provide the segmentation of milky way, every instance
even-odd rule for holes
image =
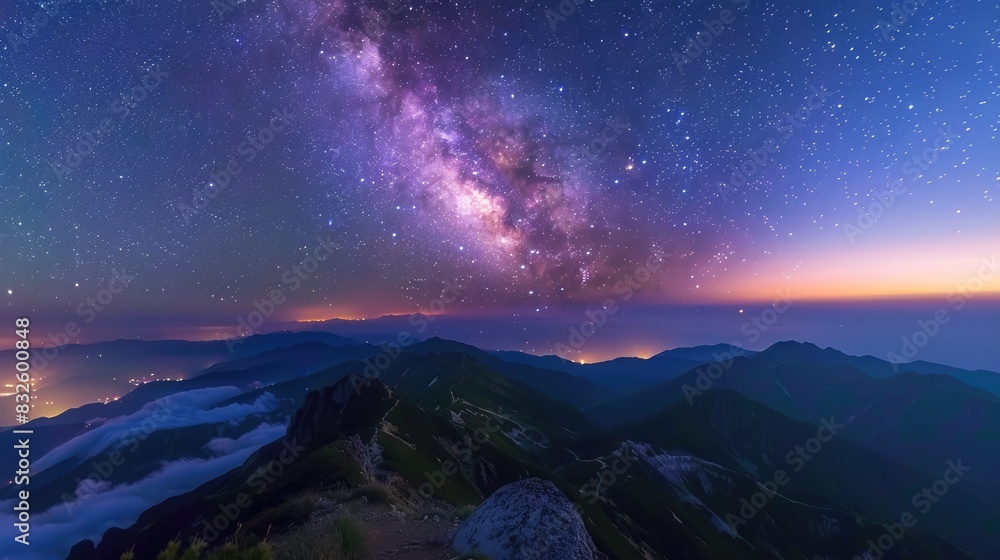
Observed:
[[[509,306],[545,310],[567,302],[599,303],[654,253],[666,263],[639,295],[654,301],[762,300],[797,279],[837,287],[827,271],[835,261],[893,263],[894,247],[985,245],[1000,166],[994,155],[999,123],[996,52],[999,7],[984,2],[924,4],[904,21],[885,28],[893,6],[808,6],[788,1],[657,2],[486,2],[299,0],[211,0],[169,3],[107,1],[67,2],[38,29],[21,28],[41,7],[19,0],[0,9],[5,32],[34,34],[3,46],[0,68],[0,184],[5,194],[0,226],[0,255],[9,305],[58,314],[74,308],[122,268],[138,277],[114,311],[133,315],[234,317],[281,282],[281,275],[323,236],[334,235],[343,249],[308,279],[282,312],[286,318],[412,311],[455,279],[470,287],[463,307]],[[871,230],[854,239],[845,235],[891,182],[907,177],[905,163],[934,143],[937,130],[950,128],[956,133]],[[295,116],[263,144],[255,137],[281,109]],[[154,90],[142,86],[154,67],[165,75]],[[866,279],[858,266],[850,293],[863,293]],[[80,144],[110,118],[95,144]],[[816,103],[813,92],[823,88],[833,93]],[[233,161],[240,169],[220,180]]]
[[[419,51],[440,38],[428,30],[427,13],[410,11],[403,2],[377,10],[362,10],[356,19],[344,4],[295,3],[287,12],[298,43],[325,45],[321,56],[333,83],[347,75],[350,93],[365,110],[363,117],[378,125],[373,145],[386,182],[376,187],[382,196],[375,200],[380,212],[392,214],[395,207],[408,207],[417,211],[397,222],[398,227],[424,230],[449,244],[444,251],[478,276],[513,283],[525,294],[568,299],[590,291],[592,287],[607,287],[631,258],[640,264],[655,243],[656,233],[624,234],[616,225],[616,211],[596,184],[599,180],[587,172],[585,148],[595,152],[628,133],[627,123],[620,118],[601,129],[591,142],[571,143],[547,117],[516,102],[520,92],[516,86],[504,89],[498,79],[468,60],[473,57],[427,56]],[[443,35],[455,32],[451,27],[438,32]]]

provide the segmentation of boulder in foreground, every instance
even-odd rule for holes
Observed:
[[[596,548],[586,530],[582,519],[568,499],[553,483],[536,478],[531,478],[507,485],[499,489],[480,506],[461,527],[453,540],[452,548],[461,555],[483,554],[493,560],[599,560],[606,558]]]

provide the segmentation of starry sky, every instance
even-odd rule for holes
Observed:
[[[284,321],[372,317],[425,310],[449,281],[465,289],[448,312],[496,317],[506,313],[555,315],[621,297],[624,280],[640,306],[770,303],[784,289],[806,300],[859,302],[903,297],[939,300],[977,272],[983,259],[995,256],[1000,228],[994,198],[1000,188],[1000,6],[990,1],[926,0],[895,12],[893,2],[693,1],[575,1],[287,0],[56,0],[45,3],[12,0],[0,11],[0,256],[0,285],[9,315],[34,315],[56,330],[120,275],[134,276],[97,315],[101,336],[128,336],[140,323],[222,329],[278,288],[287,296],[273,317]],[[308,274],[293,271],[311,255],[335,246]],[[981,290],[1000,295],[1000,281]]]

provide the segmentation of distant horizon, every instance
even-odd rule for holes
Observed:
[[[660,354],[678,350],[709,348],[719,346],[734,347],[735,345],[722,342],[680,346],[662,349],[650,355],[622,355],[591,362],[578,362],[553,354],[542,354],[519,350],[509,350],[498,348],[483,348],[461,340],[434,335],[421,339],[417,339],[407,347],[434,339],[438,339],[468,345],[489,352],[514,352],[526,354],[541,358],[555,358],[582,365],[602,364],[620,359],[630,359],[649,360]],[[137,338],[119,338],[105,339],[88,342],[71,343],[65,346],[90,346],[120,342],[188,342],[192,343],[205,342],[219,342],[227,339],[222,338],[200,339],[174,338]],[[884,358],[870,354],[857,354],[844,351],[837,347],[820,345],[808,340],[786,339],[773,342],[759,349],[740,348],[755,355],[766,351],[779,344],[788,343],[814,346],[822,350],[835,350],[848,356],[860,358],[875,358],[887,362]],[[274,330],[254,333],[246,337],[263,336],[282,333],[297,334],[312,332],[343,336],[338,332],[323,330]],[[969,369],[924,359],[915,358],[911,361],[900,363],[931,363],[968,371],[986,371],[1000,374],[1000,370],[993,370],[986,368]],[[381,341],[377,342],[351,339],[362,344],[378,345]],[[0,348],[0,351],[8,351],[14,348]]]
[[[539,341],[535,344],[519,344],[510,340],[497,342],[496,334],[470,333],[467,326],[478,325],[483,331],[489,326],[502,326],[511,319],[502,315],[485,317],[459,313],[428,314],[424,313],[396,314],[362,318],[335,318],[319,320],[266,322],[250,334],[258,335],[282,332],[324,332],[363,342],[377,343],[374,338],[392,338],[396,332],[409,329],[413,337],[423,340],[437,337],[467,344],[486,350],[517,351],[541,357],[554,356],[578,363],[600,363],[622,358],[647,359],[659,353],[676,349],[725,344],[760,352],[783,340],[813,344],[821,348],[832,348],[853,356],[869,356],[888,361],[887,356],[897,350],[889,344],[872,345],[870,337],[861,335],[824,340],[822,325],[829,310],[820,310],[820,318],[813,317],[814,336],[794,335],[794,325],[779,321],[763,332],[752,326],[750,311],[759,316],[771,307],[751,309],[748,305],[742,312],[736,311],[738,327],[751,323],[749,338],[738,329],[714,337],[701,331],[700,336],[682,332],[674,333],[676,340],[658,345],[647,337],[637,345],[630,334],[650,324],[638,311],[654,312],[664,307],[636,308],[632,319],[626,318],[627,312],[612,318],[575,354],[563,355],[556,349],[557,345],[574,350],[567,342],[572,335],[570,320],[582,318],[572,312],[541,317],[518,317]],[[232,327],[212,326],[149,328],[137,334],[115,333],[105,329],[88,331],[67,344],[85,346],[122,340],[203,342],[225,340],[236,334]],[[940,340],[931,340],[912,358],[903,357],[903,363],[925,361],[968,370],[1000,371],[1000,352],[985,353],[980,357],[962,356],[957,348],[947,345],[946,340],[965,339],[969,345],[985,349],[986,345],[963,336],[957,328],[949,335],[945,324]],[[941,304],[929,301],[896,299],[879,301],[873,314],[886,320],[885,308],[895,308],[904,316],[920,316],[920,309],[911,308],[910,304]],[[670,311],[687,311],[695,315],[714,311],[733,316],[733,305],[709,305],[667,306]],[[982,298],[967,310],[971,315],[988,314],[994,305],[1000,311],[1000,302]],[[45,335],[46,330],[36,328],[34,346],[51,347],[57,345]],[[409,319],[420,316],[431,318],[426,332],[417,334]],[[803,302],[796,304],[801,315],[807,307],[825,307],[825,302]],[[863,314],[870,309],[865,306],[848,306],[846,313]],[[9,350],[14,347],[5,340],[0,349]],[[982,332],[977,326],[966,325],[963,330],[971,329]],[[588,321],[584,313],[581,323]]]

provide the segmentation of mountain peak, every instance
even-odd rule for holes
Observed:
[[[813,343],[807,341],[783,340],[773,344],[766,350],[789,349],[795,349],[822,350],[820,347]]]
[[[396,399],[391,389],[380,380],[367,380],[356,375],[349,375],[335,384],[310,392],[303,405],[295,414],[286,432],[285,440],[307,447],[334,439],[346,432],[354,432],[367,426],[377,424],[379,420],[377,410],[388,410]]]
[[[837,354],[843,354],[838,351],[831,348],[824,349],[810,342],[790,340],[775,342],[769,347],[760,353],[760,356],[770,357],[779,359],[783,361],[804,359],[808,360],[817,359],[823,356],[829,357],[830,353]]]
[[[718,344],[689,347],[682,347],[664,351],[652,356],[649,360],[654,360],[668,358],[677,358],[700,362],[705,362],[718,361],[728,354],[748,356],[755,354],[755,352],[737,347],[731,344],[719,343]]]

